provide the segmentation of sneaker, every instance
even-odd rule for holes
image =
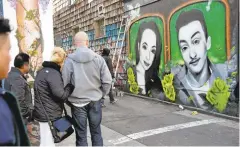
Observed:
[[[100,106],[105,107],[107,107],[103,104]]]
[[[119,99],[114,99],[116,100],[109,102],[112,104],[116,103],[118,100]]]

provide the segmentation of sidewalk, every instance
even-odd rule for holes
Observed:
[[[101,126],[103,138],[104,146],[114,146],[114,144],[110,143],[109,140],[111,138],[120,138],[125,137],[125,136],[115,131],[104,126]],[[68,138],[62,142],[56,145],[59,146],[75,146],[75,134],[72,135]],[[133,141],[130,141],[123,145],[124,146],[146,146],[136,141],[132,140]],[[89,127],[88,130],[88,135],[87,133],[88,139],[88,145],[91,146],[91,138],[89,130]]]
[[[102,125],[101,124],[102,134],[103,138],[104,146],[114,146],[114,144],[109,142],[109,139],[120,138],[125,137],[125,136],[113,130]],[[66,139],[62,142],[56,145],[59,146],[75,146],[76,137],[75,135],[75,131],[70,137]],[[130,146],[146,146],[136,141],[132,140],[133,141],[130,141],[123,145]],[[89,127],[88,125],[87,135],[88,139],[88,145],[91,146],[91,137]],[[105,104],[108,105],[109,98],[107,95],[105,99]],[[68,112],[68,114],[71,114],[70,108],[67,105],[66,108]],[[104,107],[103,109],[105,109]],[[103,116],[104,118],[104,115]]]
[[[110,104],[108,99],[105,100],[106,108],[103,108],[102,131],[104,142],[104,146],[239,146],[239,122],[234,121],[200,113],[200,112],[192,114],[193,111],[187,110],[182,110],[177,106],[162,103],[155,101],[125,95],[124,97],[118,98],[119,100],[116,104],[112,105]],[[57,146],[75,146],[75,135],[73,135],[61,143]],[[88,138],[89,146],[91,146],[89,128],[88,131]]]

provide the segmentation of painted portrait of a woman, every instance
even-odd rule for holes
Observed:
[[[159,73],[160,57],[162,49],[162,42],[158,26],[157,25],[154,21],[148,21],[150,22],[145,22],[141,23],[138,31],[137,38],[135,43],[136,61],[136,80],[138,85],[140,89],[140,94],[147,95],[148,95],[150,90],[152,95],[156,95],[156,94],[161,92],[162,91],[162,87],[161,82],[159,78]]]

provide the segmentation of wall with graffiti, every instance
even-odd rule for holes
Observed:
[[[132,93],[151,97],[163,100],[200,108],[210,111],[222,113],[234,116],[238,116],[239,88],[239,79],[238,75],[239,67],[239,35],[238,18],[239,0],[181,0],[175,1],[163,0],[159,1],[151,0],[142,1],[134,0],[125,0],[125,14],[131,16],[131,23],[128,30],[128,39],[127,43],[128,47],[127,62],[127,90]]]
[[[123,89],[123,85],[127,84],[126,83],[126,74],[124,66],[125,64],[126,51],[124,39],[124,35],[122,33],[119,37],[119,40],[123,40],[121,41],[116,40],[118,39],[118,34],[120,30],[120,23],[122,22],[119,22],[115,23],[104,26],[104,37],[96,38],[95,34],[95,30],[89,30],[87,33],[89,37],[89,48],[96,52],[96,53],[101,54],[104,47],[110,49],[110,57],[113,59],[115,48],[117,48],[117,50],[113,62],[112,60],[113,64],[114,72],[116,69],[117,62],[118,60],[118,56],[120,54],[119,63],[119,66],[117,70],[117,76],[116,74],[117,79],[114,86],[118,88],[119,89]],[[122,45],[123,47],[121,55],[120,53],[120,48]],[[124,31],[122,30],[121,30],[122,32]]]
[[[43,60],[49,60],[52,51],[54,46],[53,35],[52,4],[52,0],[3,0],[2,2],[3,10],[3,14],[4,18],[8,18],[13,29],[11,36],[11,52],[12,60],[20,52],[28,53],[31,57],[31,72],[35,72],[41,64]]]

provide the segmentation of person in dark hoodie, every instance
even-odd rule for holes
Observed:
[[[112,79],[114,79],[114,74],[113,70],[112,61],[110,57],[109,58],[110,50],[108,48],[104,48],[102,52],[102,57],[103,57],[105,61],[112,76]],[[113,104],[117,102],[117,99],[114,99],[112,88],[112,85],[109,93],[110,103]],[[102,100],[102,106],[105,107],[104,102],[104,97]]]
[[[14,67],[12,67],[10,73],[9,71],[8,77],[4,82],[4,89],[5,89],[12,92],[15,95],[19,102],[20,103],[21,113],[23,117],[25,124],[26,126],[29,120],[32,118],[32,109],[33,111],[32,97],[30,87],[28,84],[27,80],[24,75],[28,73],[30,68],[29,61],[30,63],[30,56],[25,53],[20,53],[15,57],[14,62]]]
[[[94,52],[88,48],[89,41],[88,40],[88,35],[84,32],[78,32],[74,38],[74,44],[76,48],[76,51],[68,56],[64,64],[62,74],[65,85],[71,82],[75,85],[75,89],[71,95],[68,100],[71,104],[73,118],[76,122],[75,130],[76,132],[76,146],[87,146],[87,119],[89,122],[90,132],[91,134],[92,146],[103,146],[103,141],[101,133],[101,125],[102,115],[101,102],[101,98],[108,94],[111,88],[112,78],[106,63],[102,57]]]
[[[0,88],[0,146],[30,146],[30,144],[26,131],[22,118],[19,107],[18,102],[14,96],[8,92],[7,93],[4,89]],[[8,74],[11,57],[10,56],[10,39],[9,34],[11,31],[9,23],[9,20],[0,18],[0,57],[1,55],[0,62],[0,80],[7,78]]]
[[[48,115],[50,120],[50,121],[54,121],[62,117],[64,103],[67,99],[74,89],[74,87],[72,84],[68,84],[64,87],[63,81],[61,73],[61,68],[66,56],[66,55],[65,51],[61,48],[59,47],[55,47],[52,54],[50,62],[46,61],[42,64],[43,68],[39,70],[35,79],[34,88],[35,98],[35,102],[33,114],[35,120],[39,121],[40,127],[40,146],[55,146],[51,131],[48,123],[48,119],[45,113],[45,110]]]

